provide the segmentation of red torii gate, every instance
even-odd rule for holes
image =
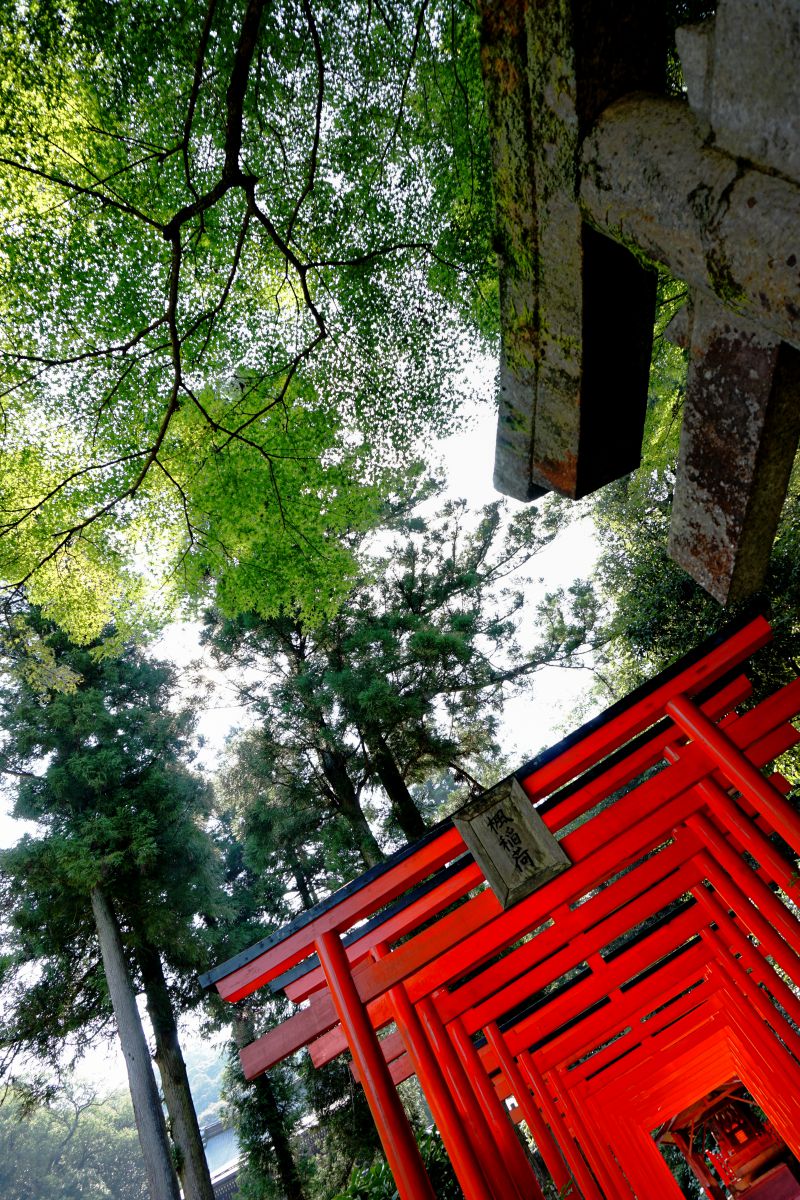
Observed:
[[[506,912],[490,889],[450,820],[263,940],[201,978],[233,1002],[268,984],[304,1007],[240,1052],[245,1075],[251,1079],[305,1045],[318,1066],[350,1048],[402,1200],[431,1200],[433,1194],[395,1084],[416,1073],[467,1200],[528,1200],[544,1193],[511,1123],[523,1119],[556,1187],[586,1200],[681,1197],[650,1132],[732,1078],[744,1083],[789,1149],[800,1158],[800,1004],[791,982],[800,983],[800,923],[780,894],[797,897],[800,888],[792,854],[800,853],[800,817],[786,798],[786,780],[760,770],[800,739],[790,719],[800,711],[800,679],[739,716],[736,710],[752,690],[737,668],[772,637],[767,621],[760,616],[716,638],[522,768],[515,776],[573,864]],[[396,1030],[379,1040],[377,1031],[393,1024]]]

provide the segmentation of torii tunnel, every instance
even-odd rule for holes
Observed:
[[[712,1200],[731,1194],[782,1200],[800,1197],[800,998],[800,926],[792,899],[799,894],[800,817],[788,798],[787,781],[769,765],[800,740],[792,720],[800,710],[800,678],[753,706],[745,663],[772,638],[769,623],[760,615],[724,632],[521,768],[514,776],[571,864],[530,894],[504,910],[451,818],[259,943],[202,977],[232,1003],[269,984],[301,1007],[241,1052],[244,1073],[251,1079],[306,1045],[317,1067],[347,1051],[364,1088],[401,1200],[431,1200],[434,1194],[397,1091],[398,1083],[416,1074],[467,1200],[539,1200],[547,1194],[597,1200],[679,1200],[682,1194],[658,1146],[666,1129]],[[721,1114],[730,1095],[744,1097],[765,1120],[728,1131],[741,1152],[767,1138],[775,1151],[747,1173],[733,1162],[695,1148],[674,1122],[715,1108]],[[514,1124],[524,1123],[530,1137],[521,1139]]]

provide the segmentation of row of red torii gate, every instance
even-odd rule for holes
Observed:
[[[251,1079],[307,1045],[317,1067],[350,1050],[353,1073],[363,1086],[402,1200],[430,1200],[434,1195],[396,1087],[416,1074],[467,1200],[535,1200],[554,1195],[597,1200],[668,1200],[682,1195],[661,1149],[670,1142],[685,1158],[711,1200],[739,1194],[751,1200],[800,1199],[800,924],[798,920],[800,820],[785,779],[769,765],[800,740],[792,720],[800,710],[800,678],[754,706],[743,665],[771,639],[770,624],[760,615],[726,631],[535,759],[463,810],[284,927],[202,977],[228,1001],[238,1001],[266,984],[299,1005],[294,1014],[240,1052],[245,1074]]]

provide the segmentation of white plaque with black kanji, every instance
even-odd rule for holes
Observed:
[[[516,780],[512,778],[503,781],[464,806],[453,817],[453,821],[504,909],[509,908],[570,866],[570,861],[537,812]]]

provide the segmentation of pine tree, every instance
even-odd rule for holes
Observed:
[[[221,665],[241,668],[242,694],[259,719],[257,729],[240,741],[238,769],[261,781],[264,803],[272,813],[291,804],[296,813],[315,814],[320,832],[344,826],[367,867],[383,854],[364,810],[365,798],[388,804],[385,836],[413,841],[424,833],[432,814],[420,807],[424,786],[444,773],[474,783],[497,760],[496,721],[508,690],[527,684],[541,664],[558,660],[565,648],[553,628],[535,646],[523,649],[518,636],[524,600],[519,576],[512,585],[507,578],[525,567],[555,534],[562,516],[559,505],[525,509],[509,519],[500,504],[489,505],[472,521],[463,503],[445,503],[434,517],[407,510],[388,517],[378,551],[359,546],[362,574],[358,586],[336,616],[311,628],[288,615],[267,620],[253,614],[230,621],[210,613],[207,636]],[[436,497],[426,496],[428,510]]]
[[[209,788],[185,766],[192,721],[190,713],[169,711],[175,682],[172,670],[130,649],[109,657],[99,645],[79,649],[34,612],[29,621],[78,681],[72,692],[41,693],[24,674],[8,682],[0,695],[6,771],[14,772],[14,815],[38,823],[37,836],[27,835],[0,859],[6,906],[6,953],[2,974],[3,990],[11,1003],[2,1039],[53,1059],[69,1033],[77,1033],[79,1049],[101,1032],[112,1008],[123,1046],[152,1194],[177,1198],[177,1186],[159,1097],[135,1001],[135,986],[143,986],[154,1021],[156,1049],[184,1190],[192,1200],[210,1200],[212,1192],[177,1040],[173,1003],[177,988],[168,986],[164,965],[177,983],[204,960],[193,915],[216,904],[212,847],[200,824],[209,811]]]

